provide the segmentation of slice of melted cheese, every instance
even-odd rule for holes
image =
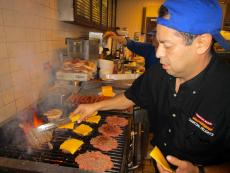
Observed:
[[[67,123],[69,124],[62,125],[57,128],[64,129],[74,129],[74,123]]]
[[[156,145],[152,151],[151,150],[150,156],[154,159],[155,159],[157,163],[161,165],[164,169],[170,172],[174,172],[173,171],[170,167],[167,161],[163,155],[160,150]]]
[[[66,153],[66,151],[72,154],[74,154],[84,143],[83,141],[76,139],[70,138],[72,139],[69,139],[65,141],[60,145],[60,149],[65,151]]]
[[[102,86],[102,96],[113,97],[114,95],[113,89],[112,86]]]
[[[89,133],[93,130],[90,126],[83,124],[80,125],[75,129],[72,131],[80,135],[85,136],[89,135]]]
[[[97,116],[91,116],[86,119],[86,122],[91,123],[98,124],[101,118],[101,116],[99,115],[95,115]]]
[[[81,117],[81,115],[79,114],[74,115],[72,112],[69,117],[71,121],[71,122],[75,122],[79,120]],[[97,115],[99,113],[97,111],[90,116],[90,117],[93,116]]]
[[[75,122],[79,120],[81,117],[81,115],[79,114],[75,115],[70,115],[70,117],[69,117],[71,121],[71,122]]]

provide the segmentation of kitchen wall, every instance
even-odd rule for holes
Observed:
[[[129,36],[133,38],[134,32],[141,32],[142,20],[142,15],[143,7],[145,7],[147,8],[146,12],[146,16],[149,17],[156,17],[157,15],[158,9],[160,6],[164,1],[165,0],[117,0],[117,21],[117,26],[123,28],[123,27],[127,27],[129,32]]]
[[[65,37],[77,37],[86,34],[90,29],[74,25],[61,22],[58,21],[56,0],[0,0],[0,121],[2,121],[13,115],[17,112],[26,107],[37,100],[42,89],[47,89],[46,86],[51,82],[52,68],[59,66],[60,53],[63,48],[65,48],[65,43],[64,41]]]

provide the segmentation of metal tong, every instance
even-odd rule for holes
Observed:
[[[42,132],[52,130],[62,125],[69,124],[67,123],[75,122],[79,120],[81,116],[79,113],[78,115],[74,115],[69,117],[59,119],[55,121],[51,122],[41,125],[36,128],[37,132]],[[90,116],[94,116],[98,114],[98,112],[95,112],[95,113]]]
[[[63,125],[73,122],[69,117],[65,117],[67,118],[62,118],[55,121],[44,124],[37,127],[36,129],[38,132],[42,132],[52,130],[62,125]]]

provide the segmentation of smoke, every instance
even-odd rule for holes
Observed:
[[[67,101],[66,101],[68,97],[72,94],[73,88],[73,86],[64,84],[57,84],[47,89],[42,90],[37,106],[38,114],[40,115],[47,111],[51,109],[60,109],[62,110],[64,115],[62,116],[68,116],[68,115],[72,109],[72,105]]]
[[[21,111],[17,113],[17,114],[6,121],[1,123],[0,128],[0,135],[1,139],[0,144],[3,146],[16,146],[25,150],[29,153],[31,152],[28,145],[27,144],[26,131],[33,127],[34,123],[34,115],[35,115],[45,123],[49,121],[46,118],[43,114],[45,112],[51,109],[61,109],[63,112],[63,116],[69,116],[70,111],[72,110],[72,104],[65,101],[70,95],[72,91],[72,87],[71,86],[69,87],[60,85],[58,86],[54,86],[48,89],[47,88],[43,90],[40,94],[40,98],[37,102]]]

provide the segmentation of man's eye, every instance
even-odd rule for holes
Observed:
[[[164,45],[165,48],[168,49],[172,47],[171,45]]]

